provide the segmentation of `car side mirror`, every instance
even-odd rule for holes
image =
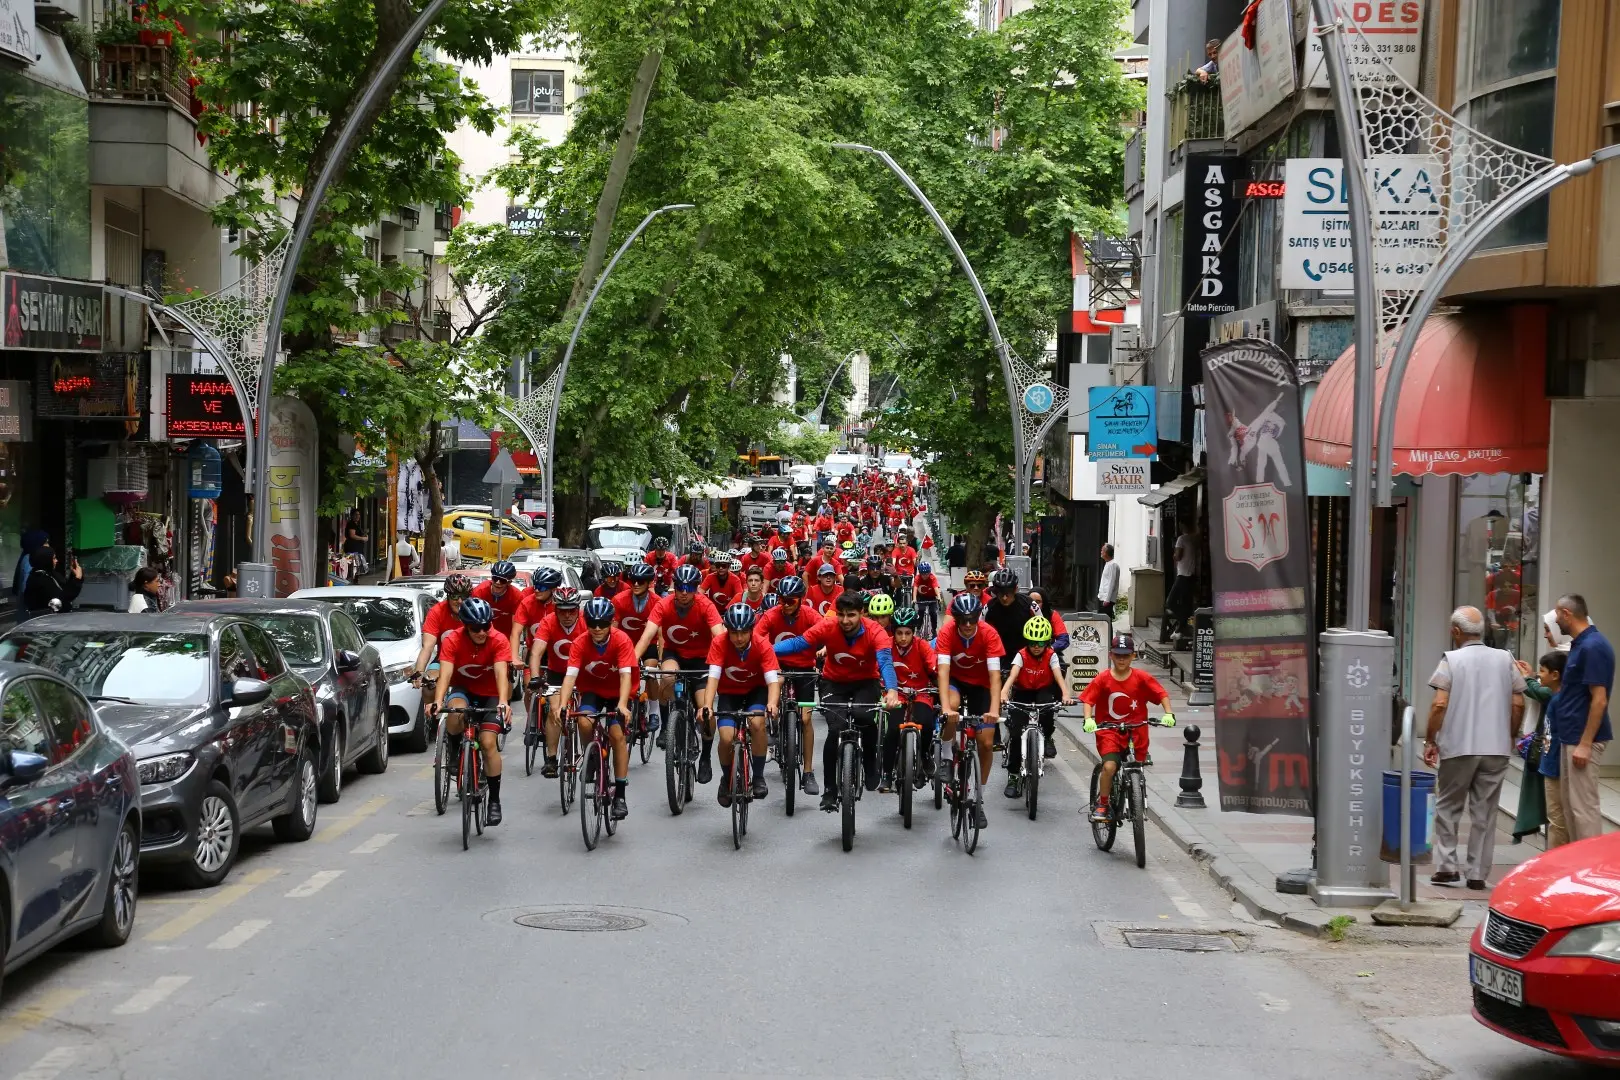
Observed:
[[[45,756],[30,752],[12,749],[0,753],[0,786],[16,783],[27,783],[41,776],[49,766],[49,761]]]
[[[265,701],[271,694],[271,685],[263,680],[251,678],[238,678],[231,683],[228,705],[235,707],[241,707],[255,705]]]
[[[338,650],[336,654],[336,667],[339,672],[351,672],[359,669],[361,662],[361,655],[351,650]]]

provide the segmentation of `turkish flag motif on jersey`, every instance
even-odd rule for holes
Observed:
[[[803,635],[815,624],[822,621],[822,617],[806,604],[802,603],[791,618],[784,607],[778,606],[765,613],[756,626],[756,631],[772,645]],[[806,651],[779,658],[781,665],[786,668],[805,670],[813,669],[815,665],[814,651]]]
[[[732,645],[729,633],[713,639],[707,658],[711,677],[718,675],[718,693],[732,695],[745,694],[766,684],[765,673],[779,671],[780,665],[770,644],[757,631],[752,637],[745,656]]]
[[[634,640],[638,640],[643,632],[648,618],[656,608],[659,597],[649,589],[642,597],[638,598],[629,590],[622,591],[613,598],[616,617],[621,628]]]
[[[560,675],[566,671],[570,655],[572,639],[580,632],[584,624],[575,612],[574,622],[564,628],[555,610],[546,615],[535,634],[536,641],[545,643],[547,647],[545,660],[547,671]]]
[[[510,640],[499,631],[491,630],[482,646],[475,644],[464,627],[447,632],[439,643],[439,663],[454,668],[450,686],[481,697],[495,697],[499,691],[494,668],[495,663],[509,661],[511,654]]]
[[[661,627],[666,648],[684,659],[701,659],[706,657],[713,629],[721,625],[719,614],[713,603],[705,596],[695,595],[684,611],[676,605],[676,594],[670,594],[661,599],[650,621]]]
[[[921,637],[916,637],[909,648],[903,651],[896,645],[892,651],[892,661],[895,668],[898,685],[906,689],[923,690],[935,687],[937,678],[935,653],[931,645]]]
[[[571,641],[568,669],[576,672],[575,686],[578,691],[616,700],[620,694],[622,672],[633,671],[638,667],[633,644],[623,630],[613,628],[602,646],[597,646],[591,639],[581,620],[579,633]]]
[[[936,639],[937,654],[941,663],[949,659],[951,681],[978,686],[989,686],[989,674],[988,659],[1005,657],[1005,649],[999,636],[993,627],[981,622],[972,638],[965,641],[957,631],[955,620],[951,619],[941,628]]]

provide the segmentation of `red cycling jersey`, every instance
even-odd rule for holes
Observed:
[[[892,555],[896,572],[902,576],[909,577],[914,575],[918,556],[915,549],[908,545],[894,549]]]
[[[718,609],[722,610],[731,603],[742,593],[744,585],[744,576],[728,571],[723,582],[718,572],[711,572],[703,580],[701,588]]]
[[[790,617],[784,606],[779,606],[763,614],[755,629],[772,645],[804,634],[813,626],[822,621],[822,617],[802,601],[796,612]],[[815,657],[812,649],[779,658],[783,667],[796,670],[813,670],[815,666]]]
[[[544,617],[532,635],[536,644],[546,644],[545,666],[547,671],[560,675],[565,672],[570,659],[571,643],[583,629],[584,625],[576,610],[573,622],[565,628],[554,609]]]
[[[634,672],[638,667],[633,643],[623,630],[614,627],[601,646],[595,645],[581,619],[579,632],[571,642],[567,671],[575,675],[575,687],[578,691],[616,700],[620,693],[622,672]]]
[[[999,659],[1005,656],[1005,649],[995,629],[981,621],[972,639],[964,640],[958,632],[955,620],[951,618],[940,630],[936,639],[937,658],[941,667],[949,665],[951,682],[988,687],[992,661],[998,671],[1000,667]]]
[[[654,566],[656,571],[656,583],[666,587],[671,584],[675,568],[679,564],[679,560],[675,554],[667,550],[660,551],[655,549],[647,553],[643,561],[648,565]]]
[[[844,590],[841,585],[836,584],[829,590],[824,590],[818,582],[807,589],[804,603],[814,609],[817,614],[825,616],[832,613],[838,597]]]
[[[1013,681],[1016,688],[1024,690],[1039,690],[1054,686],[1056,679],[1053,669],[1055,654],[1050,648],[1044,650],[1041,656],[1035,657],[1027,647],[1017,653],[1014,664],[1018,671]]]
[[[493,628],[509,638],[512,633],[515,616],[523,600],[525,591],[521,587],[509,583],[501,596],[497,599],[493,592],[493,579],[486,579],[475,587],[471,597],[482,599],[490,603],[495,613]]]
[[[841,579],[844,572],[844,567],[841,558],[835,554],[829,557],[819,551],[805,562],[804,575],[808,583],[813,582],[816,578],[822,565],[830,565]]]
[[[750,551],[741,556],[739,560],[744,574],[753,567],[757,566],[768,572],[772,562],[771,552],[767,551],[760,553]]]
[[[441,665],[449,665],[453,670],[450,686],[481,697],[498,696],[499,690],[495,675],[496,662],[509,663],[511,646],[508,637],[493,628],[483,645],[475,645],[464,627],[445,634],[439,644],[439,660]]]
[[[1133,668],[1124,680],[1117,679],[1111,668],[1101,672],[1090,681],[1080,697],[1081,701],[1094,707],[1096,719],[1101,723],[1131,723],[1144,722],[1148,719],[1146,706],[1150,703],[1164,704],[1168,697],[1163,687],[1155,678],[1143,671]]]
[[[932,646],[920,636],[914,638],[909,648],[903,650],[897,645],[892,648],[892,658],[899,687],[915,690],[928,690],[936,687],[936,655]]]
[[[713,639],[707,657],[710,677],[718,679],[718,693],[730,695],[745,694],[772,681],[780,665],[771,645],[756,629],[744,656],[731,642],[729,633]]]
[[[644,630],[647,620],[656,608],[660,598],[649,589],[639,600],[631,590],[621,591],[613,600],[618,625],[637,642]]]
[[[939,594],[939,585],[938,580],[932,572],[925,574],[917,574],[914,580],[914,589],[918,599],[936,599]]]
[[[422,634],[441,637],[447,632],[461,626],[459,618],[452,610],[449,600],[441,600],[432,607],[424,618]]]
[[[892,640],[886,631],[873,620],[863,617],[853,637],[846,637],[835,618],[821,620],[801,636],[810,644],[806,652],[813,653],[817,648],[826,647],[821,673],[827,679],[834,682],[855,682],[880,679],[881,675],[877,660],[877,651],[892,648]]]
[[[520,622],[530,629],[531,636],[533,631],[554,608],[551,599],[540,600],[538,591],[530,590],[525,593],[515,617],[515,622]]]
[[[715,605],[706,597],[697,594],[683,611],[676,606],[676,593],[662,598],[648,622],[661,628],[666,651],[686,660],[706,658],[713,630],[723,625]]]
[[[621,580],[611,585],[605,582],[598,585],[591,593],[595,596],[610,599],[615,598],[620,592],[629,592],[629,584]]]
[[[766,570],[765,576],[768,581],[776,581],[789,576],[797,576],[799,570],[791,559],[778,562],[774,562],[771,567]]]

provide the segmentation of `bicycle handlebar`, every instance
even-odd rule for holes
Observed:
[[[1141,721],[1096,723],[1097,730],[1124,730],[1146,726],[1154,726],[1161,727],[1165,726],[1159,720],[1151,719]]]

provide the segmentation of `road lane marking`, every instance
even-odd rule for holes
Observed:
[[[431,764],[420,768],[413,778],[419,780],[426,779],[431,779],[434,774],[434,768]]]
[[[245,875],[239,883],[225,887],[213,896],[200,902],[188,910],[158,927],[146,936],[145,941],[171,941],[202,923],[221,910],[233,904],[262,884],[280,873],[279,869],[267,867],[256,869]]]
[[[379,795],[369,799],[348,816],[334,820],[320,830],[314,838],[316,842],[329,843],[341,836],[366,818],[374,814],[389,801],[389,796]]]
[[[208,945],[208,949],[219,950],[234,949],[245,943],[270,924],[270,920],[245,920],[230,930],[221,935]]]
[[[165,1000],[178,989],[190,981],[191,976],[164,976],[158,978],[153,985],[137,992],[125,1002],[112,1010],[115,1015],[132,1015],[144,1013]]]
[[[57,1013],[84,995],[87,991],[72,989],[59,989],[44,992],[32,1003],[17,1009],[9,1016],[0,1020],[0,1046],[7,1044],[50,1019]]]
[[[377,852],[391,841],[396,838],[397,834],[391,833],[378,833],[351,850],[350,854],[372,854]]]
[[[432,798],[428,798],[418,803],[406,812],[405,816],[425,816],[437,813],[436,801]]]
[[[285,898],[304,898],[314,895],[342,874],[342,870],[326,870],[317,872],[304,882],[286,893]]]
[[[14,1075],[13,1080],[55,1080],[77,1057],[79,1052],[76,1048],[66,1047],[59,1047],[52,1050],[28,1068]]]

